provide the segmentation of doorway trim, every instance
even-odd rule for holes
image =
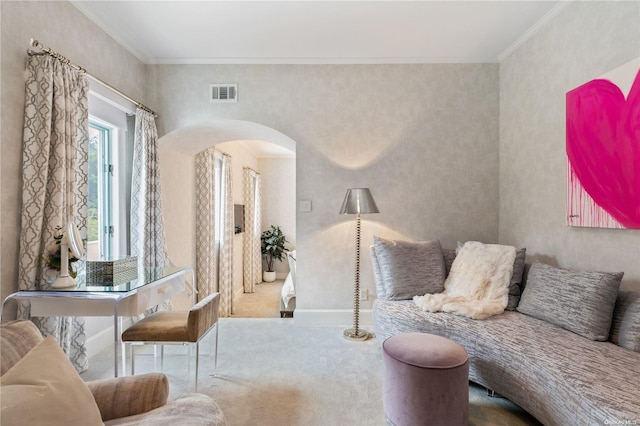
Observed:
[[[196,196],[195,155],[202,151],[222,143],[239,141],[258,140],[269,142],[296,153],[296,142],[286,135],[274,129],[255,122],[239,120],[213,120],[182,127],[168,133],[159,139],[160,171],[167,248],[172,262],[179,265],[196,265],[196,208],[195,204]],[[190,296],[173,302],[177,307],[186,308],[190,305]]]

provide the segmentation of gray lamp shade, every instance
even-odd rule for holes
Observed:
[[[358,214],[379,213],[378,209],[369,188],[352,188],[348,189],[339,214]]]

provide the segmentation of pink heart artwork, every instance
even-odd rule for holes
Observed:
[[[594,202],[603,209],[625,228],[640,228],[640,70],[638,70],[626,100],[619,87],[610,81],[602,79],[593,80],[568,92],[566,96],[566,149],[569,162],[581,185]]]

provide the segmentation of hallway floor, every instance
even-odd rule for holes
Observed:
[[[231,318],[280,318],[280,294],[284,280],[277,280],[270,283],[264,282],[255,286],[255,293],[244,293],[234,301],[234,309]]]

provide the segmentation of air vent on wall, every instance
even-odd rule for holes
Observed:
[[[212,103],[216,103],[237,102],[237,84],[210,84],[210,100]]]

